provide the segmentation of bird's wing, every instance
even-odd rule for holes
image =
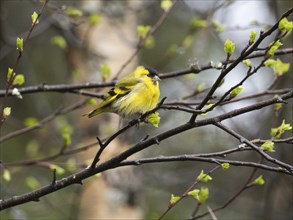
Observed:
[[[117,86],[116,84],[116,86],[109,91],[109,92],[104,95],[104,101],[97,107],[101,108],[106,107],[112,103],[116,100],[130,93],[131,92],[131,88],[123,86]]]
[[[131,89],[131,87],[134,87],[137,83],[141,82],[141,78],[140,80],[137,76],[136,78],[133,72],[132,74],[130,74],[126,76],[117,82],[116,85],[118,87],[126,87]]]

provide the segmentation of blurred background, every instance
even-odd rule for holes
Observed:
[[[25,48],[15,72],[25,76],[25,86],[48,84],[76,84],[90,82],[110,81],[134,52],[139,39],[137,31],[138,26],[154,25],[163,13],[160,1],[50,1]],[[52,169],[57,168],[58,180],[84,168],[90,164],[98,148],[95,137],[105,138],[114,133],[126,120],[121,121],[118,116],[111,114],[104,114],[90,120],[81,116],[93,108],[100,100],[87,97],[80,94],[49,92],[41,92],[25,95],[20,99],[9,97],[8,104],[12,110],[12,114],[1,129],[1,137],[21,128],[33,126],[44,118],[54,115],[57,109],[72,108],[71,110],[54,118],[40,128],[0,143],[0,153],[1,167],[9,171],[10,179],[1,177],[1,199],[24,193],[48,184],[52,181]],[[210,171],[215,165],[198,162],[173,162],[146,165],[135,167],[120,168],[86,180],[82,186],[71,186],[42,198],[40,202],[26,204],[5,210],[0,213],[2,219],[157,219],[167,207],[171,194],[180,195],[192,184],[201,170]],[[192,65],[205,65],[212,61],[216,64],[226,58],[222,47],[227,37],[236,43],[236,57],[248,42],[250,32],[265,30],[276,22],[283,12],[293,6],[292,1],[265,0],[261,1],[215,1],[183,0],[177,2],[163,23],[149,39],[144,47],[122,72],[120,77],[130,72],[138,65],[144,65],[152,67],[163,73],[189,68]],[[220,219],[293,219],[292,202],[293,198],[292,177],[280,174],[258,170],[257,175],[263,174],[266,184],[261,187],[254,187],[244,192],[229,206],[215,215]],[[12,67],[18,55],[15,44],[16,37],[25,37],[31,25],[31,14],[41,8],[42,3],[38,1],[15,1],[0,1],[0,89],[4,90],[8,67]],[[214,152],[237,147],[240,142],[211,125],[189,131],[168,139],[143,151],[134,158],[153,157],[161,155],[170,155],[204,153]],[[270,128],[279,126],[283,119],[292,124],[292,100],[277,117],[271,107],[237,117],[224,123],[248,139],[270,139]],[[108,147],[102,159],[105,160],[128,148],[148,134],[152,136],[184,123],[189,119],[190,114],[177,111],[160,111],[161,123],[156,129],[149,124],[130,129]],[[251,172],[251,168],[233,167],[227,171],[219,170],[212,174],[213,181],[208,184],[210,194],[207,204],[211,207],[217,207],[223,204],[243,186]],[[167,101],[175,101],[192,94],[201,83],[207,88],[212,85],[219,74],[219,70],[206,70],[197,75],[191,74],[175,78],[165,79],[160,82],[161,98],[167,97]],[[244,86],[244,94],[248,95],[265,90],[275,78],[270,68],[262,68],[259,72],[248,80]],[[167,215],[165,219],[187,219],[195,206],[195,201],[187,197]],[[229,74],[228,78],[216,94],[220,96],[246,74],[247,67],[240,65]],[[280,144],[273,155],[283,161],[292,164],[293,158],[292,146]],[[259,157],[254,152],[242,152],[229,157],[229,159],[248,161],[258,161]],[[292,88],[292,69],[278,81],[275,88]],[[79,153],[61,156],[51,160],[41,160],[51,155],[56,155],[61,149],[72,150],[89,146]],[[222,113],[263,99],[249,100],[219,108],[216,113]],[[292,48],[292,34],[283,41],[284,47]],[[292,53],[281,57],[282,62],[292,63]],[[106,92],[108,88],[92,90],[100,94]],[[272,35],[262,46],[264,47],[276,37]],[[252,59],[253,64],[258,64],[261,59]],[[200,212],[206,212],[206,205],[202,206]],[[31,165],[21,161],[36,161]],[[200,95],[195,101],[200,100]]]

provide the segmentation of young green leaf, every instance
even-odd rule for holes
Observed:
[[[168,11],[172,5],[172,0],[161,0],[161,6],[160,4],[161,8],[165,11]]]
[[[171,205],[176,203],[180,198],[179,196],[175,196],[172,194],[171,193],[171,197],[169,201],[169,205],[170,203]]]
[[[90,98],[89,100],[88,98],[87,104],[91,106],[93,106],[97,105],[97,100],[94,98]]]
[[[276,62],[277,61],[273,59],[269,59],[265,61],[264,64],[266,67],[273,68],[275,66]]]
[[[14,79],[13,84],[14,85],[19,85],[20,86],[24,84],[25,80],[25,78],[23,74],[17,74]]]
[[[239,86],[235,88],[230,92],[229,98],[232,99],[239,95],[243,90],[243,87],[241,86]]]
[[[199,194],[200,190],[199,189],[195,189],[193,190],[188,192],[187,194],[188,196],[192,196],[194,199],[198,201],[199,199]]]
[[[29,176],[28,178],[27,176],[25,183],[26,181],[26,184],[29,188],[34,189],[39,188],[41,185],[38,180],[34,177],[33,176]]]
[[[104,81],[109,78],[111,74],[111,70],[109,66],[106,64],[104,64],[100,66],[100,70],[101,76],[102,77]]]
[[[3,110],[3,117],[6,118],[10,116],[11,112],[11,107],[5,107]]]
[[[8,80],[9,80],[14,77],[16,73],[14,72],[12,68],[8,68],[7,79]]]
[[[216,32],[221,33],[225,31],[226,29],[224,25],[217,21],[213,21],[213,25],[216,30]]]
[[[286,17],[282,19],[281,19],[278,25],[278,29],[283,33],[287,35],[290,34],[293,28],[293,24],[292,20],[291,22],[288,21]]]
[[[151,26],[147,25],[146,26],[142,25],[138,25],[140,26],[137,26],[137,32],[139,37],[141,38],[145,38],[150,30],[151,30]]]
[[[274,72],[277,77],[279,77],[288,72],[290,67],[290,63],[284,63],[279,59],[277,59],[275,64],[273,68]]]
[[[71,134],[69,133],[62,133],[62,137],[64,146],[69,146],[71,143]]]
[[[17,37],[16,42],[17,50],[20,52],[24,51],[23,50],[23,38],[21,38]]]
[[[235,50],[235,43],[228,39],[225,41],[224,48],[225,53],[230,57],[234,52]]]
[[[279,40],[274,42],[273,42],[269,44],[269,48],[270,48],[267,52],[267,53],[269,56],[273,56],[275,52],[279,47],[283,45]]]
[[[144,46],[146,49],[150,49],[154,47],[155,43],[155,39],[154,36],[149,36],[146,40]]]
[[[261,175],[255,179],[252,183],[254,185],[264,185],[265,184],[265,180],[264,180],[262,175]]]
[[[24,120],[24,124],[26,127],[30,127],[35,126],[38,122],[39,121],[35,118],[33,117],[29,117]]]
[[[286,120],[283,120],[281,125],[279,127],[275,128],[271,128],[271,135],[272,137],[277,139],[281,137],[281,136],[284,132],[292,129],[292,126],[290,124],[286,124],[285,121]]]
[[[196,92],[202,92],[205,88],[206,84],[204,82],[200,83],[197,87]]]
[[[206,174],[205,174],[203,170],[200,171],[202,172],[198,175],[197,180],[200,181],[207,183],[208,181],[212,180],[212,177]]]
[[[249,44],[255,43],[253,42],[255,41],[257,34],[257,32],[253,31],[251,32],[250,33],[249,40]]]
[[[206,203],[204,202],[208,199],[209,193],[209,189],[204,187],[202,187],[198,195],[198,202],[201,204]]]
[[[56,174],[61,175],[65,173],[65,170],[61,167],[57,165],[53,164],[50,164],[49,167],[52,171],[53,170],[55,169],[56,170]]]
[[[34,23],[37,24],[39,23],[38,17],[39,17],[38,13],[34,11],[32,15],[31,16],[33,25]]]
[[[51,42],[52,44],[57,46],[62,49],[66,49],[67,47],[67,43],[64,37],[60,35],[57,35],[51,38]]]
[[[275,152],[274,147],[274,142],[268,141],[267,141],[261,145],[261,148],[266,151],[271,152],[269,153]]]
[[[230,168],[230,164],[228,163],[222,163],[221,165],[222,169],[226,170]]]
[[[213,108],[211,107],[215,104],[207,104],[209,105],[205,105],[203,109],[204,110],[209,110],[207,109]],[[199,115],[203,117],[208,115],[208,112],[204,113],[201,114]]]
[[[99,24],[99,23],[101,19],[101,17],[100,16],[95,14],[91,14],[88,18],[88,21],[91,26],[95,26],[95,25]]]
[[[69,16],[73,18],[81,17],[83,14],[84,13],[80,10],[74,7],[71,6],[69,7],[65,10],[65,13]]]
[[[252,67],[252,63],[251,63],[250,59],[246,59],[241,62],[248,67]]]
[[[154,127],[158,128],[160,121],[160,117],[158,112],[157,112],[150,114],[147,118],[147,122],[154,126]]]
[[[182,43],[182,45],[185,49],[189,48],[192,44],[194,40],[194,36],[191,35],[187,35],[184,39]]]
[[[10,182],[11,180],[11,175],[9,170],[5,169],[4,170],[2,175],[3,179],[7,182]]]
[[[208,22],[205,20],[204,20],[197,16],[193,17],[190,24],[192,30],[193,29],[200,28],[204,28],[208,26]]]

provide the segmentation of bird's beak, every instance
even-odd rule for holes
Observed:
[[[156,82],[161,80],[157,75],[152,78],[153,82]]]

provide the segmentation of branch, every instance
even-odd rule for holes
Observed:
[[[76,183],[80,184],[83,180],[88,178],[96,174],[119,166],[120,163],[125,160],[130,156],[142,150],[155,144],[159,144],[159,142],[163,140],[188,130],[198,127],[210,124],[214,124],[224,120],[230,118],[259,109],[272,104],[279,102],[279,98],[285,100],[293,97],[293,90],[286,94],[282,95],[278,98],[269,99],[258,103],[253,105],[234,110],[224,114],[215,117],[194,122],[195,123],[187,123],[176,127],[146,140],[143,140],[118,155],[114,157],[109,160],[95,166],[90,169],[85,169],[79,172],[73,174],[60,180],[56,180],[55,185],[50,184],[41,188],[25,194],[6,199],[0,201],[0,210],[15,206],[21,204],[31,201],[34,201],[46,195],[59,190],[68,186]]]
[[[261,32],[259,38],[251,45],[250,45],[242,50],[241,55],[233,62],[226,68],[223,70],[217,79],[208,93],[202,101],[197,107],[196,110],[201,110],[208,102],[213,95],[216,90],[219,86],[226,75],[233,69],[243,60],[249,55],[256,50],[262,41],[268,36],[278,29],[278,25],[281,19],[288,16],[293,12],[293,8],[291,8],[281,16],[281,17],[275,25],[273,25],[270,29],[265,32]],[[196,118],[198,114],[194,113],[190,119],[190,122],[193,122]]]
[[[25,127],[18,130],[16,130],[5,135],[1,137],[0,138],[0,143],[10,139],[17,136],[27,133],[40,128],[45,124],[51,121],[57,117],[58,116],[67,113],[83,106],[87,102],[85,101],[81,101],[70,106],[63,108],[61,108],[57,110],[48,116],[39,121],[38,123],[34,125],[29,127]]]
[[[284,169],[280,169],[280,167],[276,167],[270,166],[264,164],[252,162],[240,161],[221,159],[202,157],[204,156],[199,156],[196,154],[183,154],[185,155],[167,156],[160,156],[156,157],[146,158],[135,160],[127,160],[122,162],[117,165],[117,167],[124,166],[128,166],[132,165],[136,166],[144,164],[155,163],[171,162],[186,161],[197,161],[210,163],[215,164],[224,163],[228,163],[231,165],[236,166],[240,166],[258,168],[264,170],[266,170],[284,174],[292,175],[292,173]]]

